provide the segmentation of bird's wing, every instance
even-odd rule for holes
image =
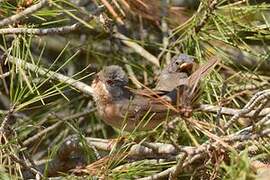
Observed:
[[[172,109],[174,110],[172,105],[169,104],[171,103],[165,102],[163,101],[165,100],[161,100],[158,98],[150,98],[143,96],[139,95],[135,95],[133,99],[129,100],[130,101],[122,104],[126,104],[125,105],[121,107],[121,111],[126,113],[125,114],[123,114],[123,116],[130,119],[130,118],[136,120],[140,120],[147,114],[149,114],[151,116],[154,112],[155,116],[161,116],[165,117],[167,112],[168,112],[168,109]]]
[[[168,116],[170,112],[170,114],[175,114],[175,111],[170,111],[167,106],[163,104],[158,101],[153,101],[150,99],[142,96],[136,95],[133,99],[129,100],[125,100],[126,102],[121,103],[120,111],[122,115],[123,120],[124,118],[123,125],[125,125],[125,130],[129,131],[133,131],[134,129],[138,128],[142,130],[149,130],[153,129],[163,122]]]

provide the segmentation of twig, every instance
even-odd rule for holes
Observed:
[[[263,99],[265,100],[262,100],[257,108],[254,112],[253,119],[254,119],[258,118],[258,114],[263,110],[268,103],[269,102],[268,99]]]
[[[268,114],[263,118],[259,121],[258,122],[256,125],[258,126],[263,125],[268,125],[269,123],[270,117],[270,113]]]
[[[216,119],[216,123],[215,132],[217,132],[219,134],[221,133],[219,132],[221,129],[221,112],[223,107],[219,107],[221,108],[217,111]],[[221,95],[220,94],[221,98],[224,98],[224,96],[226,92],[227,86],[226,82],[225,82],[222,84]],[[217,103],[220,105],[221,103],[222,102]]]
[[[154,145],[150,143],[144,142],[139,143],[143,146],[145,146],[147,148],[151,149],[153,153],[158,153],[159,148]]]
[[[80,25],[82,24],[78,23],[74,23],[76,24],[66,26],[51,28],[4,28],[0,29],[0,34],[25,34],[42,35],[55,34],[59,34],[68,33],[77,30]]]
[[[131,80],[136,87],[138,88],[142,88],[141,84],[135,75],[134,72],[129,64],[125,64],[128,74],[129,75]]]
[[[228,121],[225,125],[223,129],[224,133],[240,116],[248,113],[252,111],[252,110],[255,106],[256,105],[259,103],[261,103],[262,100],[265,99],[269,98],[270,94],[270,90],[269,89],[267,90],[261,91],[255,94],[250,100],[244,107],[242,110],[241,110],[230,119],[230,121]]]
[[[2,79],[10,75],[12,73],[9,72],[7,72],[3,74],[0,74],[0,78]],[[1,34],[1,33],[0,32],[0,34]]]
[[[247,90],[252,90],[261,89],[268,85],[268,82],[266,81],[264,81],[260,83],[255,85],[253,84],[244,85],[240,86],[238,85],[234,88],[232,89],[236,92]],[[237,59],[238,58],[234,58],[233,60]]]
[[[80,22],[78,22],[71,25],[64,26],[51,28],[4,28],[0,29],[0,34],[26,34],[41,35],[60,34],[70,33],[70,32],[78,30],[82,25],[82,23]],[[87,16],[85,19],[87,21],[91,21],[94,17],[102,12],[104,8],[103,6],[99,6],[92,14]]]
[[[93,92],[92,88],[84,83],[81,82],[72,78],[62,75],[62,74],[51,71],[45,68],[39,67],[33,64],[26,62],[23,60],[12,56],[8,56],[7,59],[10,62],[21,66],[26,69],[28,69],[39,74],[43,76],[49,77],[53,79],[55,79],[59,81],[70,85],[71,86],[84,93],[87,95],[92,95],[93,93]]]
[[[228,142],[235,142],[239,141],[242,142],[246,140],[255,140],[259,138],[266,137],[268,137],[269,139],[270,135],[270,129],[266,129],[256,133],[242,134],[234,135],[230,137],[227,137],[225,140]]]
[[[138,155],[145,156],[156,153],[161,154],[166,154],[177,155],[179,151],[180,148],[181,150],[181,152],[187,152],[190,154],[192,154],[193,153],[195,148],[191,146],[180,146],[177,148],[170,144],[160,143],[146,143],[152,148],[149,148],[143,145],[137,144],[134,145],[130,148],[129,153],[131,155]],[[112,150],[111,141],[111,140],[97,138],[93,138],[87,137],[86,139],[88,143],[90,143],[100,150],[110,151]]]
[[[138,180],[153,180],[164,179],[169,176],[169,174],[175,170],[175,166],[172,167],[167,169],[159,173],[146,177],[137,179]]]
[[[38,168],[36,164],[30,155],[28,151],[27,151],[23,152],[23,153],[25,157],[29,162],[33,168],[38,169]],[[17,139],[18,144],[21,146],[21,149],[26,148],[28,147],[25,147],[20,139]]]
[[[10,107],[10,108],[7,114],[4,118],[1,124],[0,129],[0,134],[4,133],[3,134],[7,131],[7,130],[10,123],[11,117],[13,113],[14,109],[14,106]]]
[[[155,174],[154,175],[143,178],[139,178],[138,180],[155,180],[167,178],[173,171],[174,173],[176,169],[176,165],[174,166],[172,166],[172,167],[165,170],[159,173]],[[189,165],[195,161],[204,157],[207,153],[203,152],[204,153],[198,154],[194,156],[190,159],[186,159],[188,160],[184,162],[182,168],[183,168]]]
[[[183,152],[183,154],[181,154],[175,167],[174,171],[172,172],[171,173],[169,177],[169,180],[173,180],[177,179],[177,176],[182,172],[183,168],[183,164],[188,155],[186,152]]]
[[[241,114],[239,114],[242,111],[242,109],[238,109],[222,107],[222,108],[219,106],[215,106],[207,104],[202,104],[196,109],[194,109],[194,112],[199,111],[203,112],[216,113],[219,111],[223,115],[235,116],[234,115],[238,114],[240,115],[240,117],[253,117],[255,112],[254,110],[251,111],[247,113]],[[261,110],[261,111],[258,115],[258,117],[262,117],[270,113],[270,108],[265,108]]]
[[[19,20],[20,19],[24,18],[29,14],[31,14],[38,10],[47,4],[48,0],[40,0],[40,2],[32,6],[27,8],[21,12],[18,13],[14,15],[4,19],[0,21],[0,27],[3,26],[11,24]]]
[[[41,177],[43,177],[43,174],[36,169],[32,167],[27,165],[25,162],[25,161],[22,160],[15,156],[16,155],[11,154],[9,155],[11,159],[19,164],[26,169],[27,169],[34,174],[37,174]]]
[[[159,61],[155,56],[151,54],[147,51],[141,46],[138,44],[134,42],[135,41],[118,32],[114,32],[113,36],[116,38],[120,39],[124,44],[131,48],[136,52],[147,60],[152,63],[158,67],[160,66]]]

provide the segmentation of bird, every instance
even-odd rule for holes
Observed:
[[[189,76],[191,75],[193,68],[195,62],[193,57],[186,54],[179,54],[181,55],[174,56],[171,60],[171,61],[161,72],[156,86],[154,89],[157,91],[163,91],[167,92],[171,91],[182,84],[185,84],[188,77]]]
[[[204,77],[219,61],[215,58],[202,66],[188,77],[184,77],[186,83],[176,86],[173,90],[165,91],[162,89],[158,89],[163,85],[158,86],[152,90],[148,88],[142,91],[140,90],[136,91],[132,90],[128,87],[128,77],[124,70],[119,65],[112,65],[104,67],[101,71],[97,73],[91,85],[93,92],[93,98],[96,104],[97,110],[97,115],[107,124],[115,128],[131,132],[135,130],[152,130],[161,124],[168,116],[168,112],[173,115],[184,114],[182,110],[186,107],[192,107],[191,102],[196,88],[199,83],[200,78]],[[171,63],[176,62],[172,60]]]

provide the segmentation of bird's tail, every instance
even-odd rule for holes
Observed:
[[[194,94],[194,93],[196,90],[201,79],[202,79],[212,71],[216,64],[217,65],[219,61],[217,58],[218,57],[212,57],[208,62],[200,67],[193,73],[191,75],[188,79],[188,83],[187,86],[192,89],[189,92],[190,95]]]
[[[178,92],[181,92],[178,96],[177,100],[180,102],[176,103],[179,105],[180,109],[183,108],[189,108],[191,109],[196,105],[200,98],[203,91],[202,90],[200,81],[207,75],[212,71],[216,64],[217,65],[219,61],[216,57],[213,57],[205,64],[198,68],[195,72],[191,74],[187,81],[187,84],[183,85],[180,89],[182,90]]]

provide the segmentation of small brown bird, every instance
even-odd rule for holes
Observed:
[[[180,54],[180,55],[173,57],[171,61],[162,71],[160,75],[159,79],[155,88],[155,90],[162,91],[167,91],[165,92],[171,91],[177,87],[181,85],[186,84],[187,82],[188,77],[191,75],[194,63],[194,58],[188,55],[184,54]]]
[[[106,123],[116,128],[123,129],[126,131],[132,131],[136,129],[145,130],[153,129],[162,123],[166,118],[168,114],[168,109],[171,109],[171,114],[184,114],[182,110],[187,106],[192,107],[192,100],[196,88],[199,82],[200,78],[204,77],[216,64],[218,60],[213,59],[190,75],[187,79],[185,76],[185,84],[181,84],[172,90],[170,91],[158,91],[147,89],[143,91],[132,91],[127,87],[128,83],[128,77],[121,67],[114,65],[105,67],[98,73],[93,81],[91,86],[94,92],[93,95],[96,103],[98,114]]]

